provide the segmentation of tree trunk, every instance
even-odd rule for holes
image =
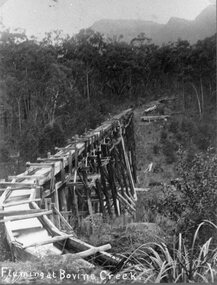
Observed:
[[[22,127],[21,114],[21,112],[20,99],[17,99],[18,109],[18,116],[19,128],[19,132],[21,136]]]
[[[131,100],[132,96],[132,72],[130,71],[129,85],[129,97]]]
[[[204,111],[204,95],[203,86],[202,79],[200,76],[200,82],[201,96],[202,110],[202,114]]]
[[[183,103],[183,110],[185,113],[185,93],[184,86],[184,82],[182,79],[182,89]]]
[[[192,83],[190,83],[194,90],[197,98],[198,108],[200,117],[200,119],[202,115],[201,104],[198,92],[196,86]]]
[[[88,102],[90,103],[90,96],[89,81],[89,74],[87,70],[86,73],[86,83],[87,97]]]

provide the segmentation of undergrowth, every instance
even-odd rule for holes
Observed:
[[[212,243],[212,238],[208,239],[205,243],[198,247],[197,242],[199,231],[206,223],[217,229],[216,225],[208,221],[203,221],[198,227],[195,233],[190,247],[186,246],[185,241],[181,233],[179,235],[178,240],[174,242],[173,249],[164,243],[146,243],[141,245],[126,258],[125,263],[130,262],[133,264],[122,269],[118,274],[125,275],[123,274],[134,275],[133,281],[140,281],[143,283],[162,283],[160,282],[178,283],[182,282],[193,283],[198,282],[213,283],[217,281],[217,270],[216,266],[217,256],[217,248],[213,248]],[[115,275],[109,282],[117,280]]]

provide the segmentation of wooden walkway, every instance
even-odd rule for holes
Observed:
[[[0,182],[0,187],[3,194],[0,198],[0,222],[4,222],[8,241],[15,259],[20,260],[35,259],[50,255],[61,255],[67,253],[74,254],[78,252],[83,252],[82,256],[88,256],[99,251],[100,253],[96,259],[104,264],[116,264],[118,260],[103,250],[110,249],[109,244],[98,249],[78,239],[74,233],[74,228],[80,227],[83,219],[89,215],[93,229],[95,226],[94,215],[99,212],[105,219],[123,215],[127,212],[133,216],[135,212],[136,193],[134,184],[136,180],[135,153],[135,146],[133,124],[133,111],[129,109],[106,121],[99,127],[86,133],[82,137],[74,136],[68,145],[62,148],[57,148],[57,152],[51,156],[49,152],[47,158],[39,158],[33,163],[27,162],[25,172],[18,175],[8,177],[8,181]]]

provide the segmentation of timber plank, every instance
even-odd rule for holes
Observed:
[[[21,176],[17,175],[19,176],[8,176],[8,177],[9,180],[18,179],[16,180],[21,179],[41,179],[45,177],[44,175],[19,175]]]
[[[20,220],[29,219],[37,217],[40,217],[44,215],[48,215],[53,213],[53,211],[51,210],[47,211],[45,211],[38,213],[30,214],[15,216],[8,217],[3,220],[0,220],[0,223],[4,223],[10,221],[15,221]]]
[[[31,247],[33,247],[40,246],[48,244],[62,241],[71,237],[73,237],[73,235],[63,235],[61,236],[57,236],[50,238],[46,240],[41,240],[43,241],[33,243],[23,246],[24,249]]]
[[[8,211],[10,210],[4,211],[6,210],[0,211],[0,217],[13,216],[22,215],[31,214],[38,213],[42,213],[45,211],[41,209],[30,209],[28,210],[14,210]]]
[[[5,186],[18,187],[31,188],[35,188],[36,186],[36,184],[32,183],[16,182],[0,182],[0,185]],[[11,190],[18,190],[20,189],[15,189],[11,188]]]

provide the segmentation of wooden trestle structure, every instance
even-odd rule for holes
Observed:
[[[88,216],[92,218],[95,213],[101,213],[103,217],[108,218],[123,215],[127,212],[133,216],[135,211],[136,192],[134,184],[136,179],[135,143],[133,125],[133,111],[129,109],[106,121],[99,127],[86,133],[82,136],[74,136],[66,147],[58,148],[56,153],[52,155],[49,153],[47,158],[38,158],[36,163],[27,162],[25,172],[16,176],[8,176],[8,181],[0,182],[2,194],[0,198],[0,214],[3,218],[0,222],[4,222],[8,241],[16,259],[24,260],[36,255],[36,248],[50,244],[54,247],[44,250],[45,255],[50,253],[55,254],[83,252],[89,250],[93,253],[100,252],[96,259],[108,264],[116,264],[117,260],[101,248],[97,249],[75,237],[73,229],[79,226],[82,219]],[[42,230],[46,230],[46,237],[38,239]],[[58,251],[62,245],[65,250]],[[40,231],[36,230],[40,226]]]

